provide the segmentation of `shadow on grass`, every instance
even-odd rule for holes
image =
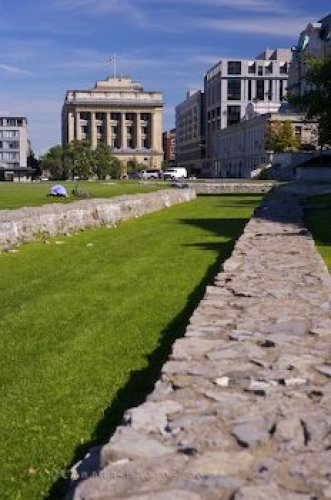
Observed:
[[[84,457],[91,448],[96,447],[95,452],[86,467],[83,465],[79,472],[86,470],[91,474],[99,469],[100,465],[99,458],[100,445],[109,441],[117,426],[121,423],[125,411],[141,404],[145,401],[148,394],[152,392],[156,382],[160,377],[162,367],[168,358],[175,340],[184,335],[185,329],[191,316],[202,298],[207,285],[213,282],[213,279],[219,271],[222,262],[230,256],[236,240],[240,235],[248,219],[192,219],[180,220],[181,224],[192,224],[219,236],[231,237],[230,241],[217,243],[197,243],[193,245],[208,250],[218,250],[218,255],[214,262],[207,270],[205,276],[188,297],[186,306],[168,325],[161,333],[158,347],[152,353],[147,356],[148,366],[141,370],[133,371],[126,385],[118,391],[110,406],[104,412],[103,418],[99,421],[89,441],[77,447],[74,452],[72,461],[67,467],[67,472],[75,464]],[[53,485],[46,498],[52,500],[63,498],[67,494],[70,485],[69,478],[60,477]],[[69,492],[70,499],[78,482],[77,482]]]
[[[313,235],[314,239],[320,244],[324,246],[331,246],[331,227],[330,223],[331,217],[331,195],[323,195],[310,198],[307,199],[304,205],[304,218],[308,228]]]

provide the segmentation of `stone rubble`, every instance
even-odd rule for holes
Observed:
[[[213,286],[208,286],[204,297],[192,316],[184,337],[175,342],[169,361],[164,365],[162,375],[146,402],[126,413],[123,423],[106,445],[91,452],[101,457],[99,470],[89,470],[84,461],[75,467],[76,478],[86,479],[73,484],[70,496],[77,500],[136,499],[178,500],[213,499],[246,500],[307,500],[331,498],[331,358],[330,353],[331,317],[331,284],[328,270],[315,248],[313,239],[303,225],[299,198],[293,194],[279,191],[277,196],[268,197],[247,225],[230,258],[216,278]]]

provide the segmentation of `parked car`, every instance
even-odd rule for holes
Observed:
[[[128,178],[131,179],[139,179],[141,178],[140,173],[141,172],[136,171],[138,172],[134,171],[136,172],[131,172],[128,174]]]
[[[164,180],[169,180],[182,179],[187,178],[187,169],[183,167],[171,167],[173,168],[168,168],[168,169],[164,171],[163,176]]]
[[[142,170],[140,173],[140,178],[143,179],[157,179],[161,177],[161,173],[160,170],[156,169],[151,169],[147,170]]]

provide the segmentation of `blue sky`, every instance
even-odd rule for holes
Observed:
[[[97,79],[103,79],[112,73],[112,65],[106,62],[112,54],[116,54],[118,73],[129,75],[135,80],[141,82],[147,90],[158,90],[164,92],[164,130],[174,127],[174,107],[185,98],[187,90],[202,88],[204,73],[222,57],[239,58],[253,58],[265,48],[290,47],[296,44],[299,33],[310,22],[315,21],[331,12],[330,0],[102,0],[0,0],[0,114],[8,113],[28,116],[29,132],[34,152],[38,155],[60,141],[61,109],[65,94],[68,89],[82,89],[92,87]]]

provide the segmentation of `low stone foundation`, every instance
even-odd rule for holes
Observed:
[[[205,194],[240,193],[266,193],[270,191],[275,187],[276,183],[274,182],[232,182],[234,181],[229,182],[225,181],[211,182],[206,181],[204,182],[194,182],[190,183],[190,187],[194,189],[198,194]]]
[[[120,499],[167,500],[229,499],[234,500],[311,500],[331,497],[330,465],[331,461],[331,369],[330,346],[331,324],[331,284],[327,268],[315,248],[313,239],[303,225],[301,206],[296,195],[286,192],[276,197],[268,197],[247,225],[233,252],[191,318],[184,337],[175,341],[170,359],[163,368],[162,376],[145,403],[126,412],[123,423],[106,445],[93,449],[87,458],[72,469],[73,479],[84,480],[69,494],[76,500]]]
[[[21,243],[31,241],[37,238],[69,234],[84,229],[106,225],[113,226],[122,221],[180,203],[192,200],[196,197],[196,192],[191,189],[173,189],[169,190],[162,190],[149,193],[133,195],[125,195],[110,199],[99,199],[83,200],[67,204],[55,203],[37,207],[29,207],[16,210],[0,210],[0,250],[7,250]]]

